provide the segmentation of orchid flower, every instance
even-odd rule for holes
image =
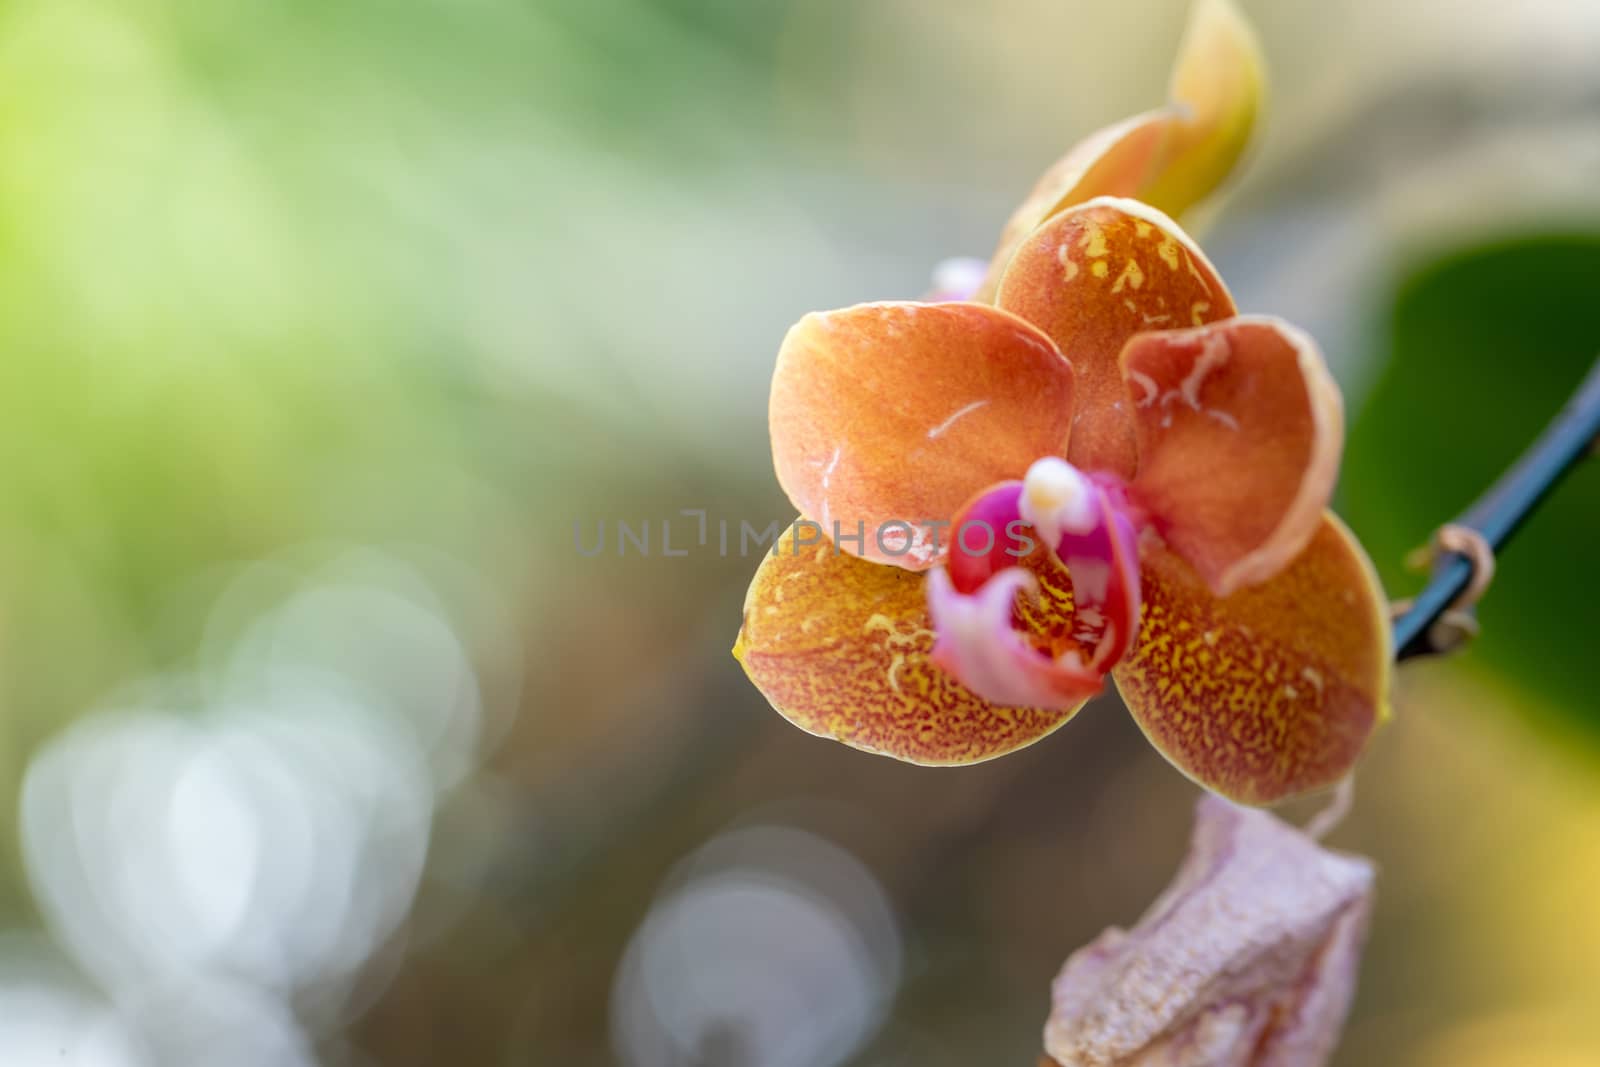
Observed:
[[[769,701],[798,727],[857,747],[924,764],[976,763],[1034,742],[1063,724],[1112,677],[1144,733],[1176,766],[1204,786],[1243,803],[1268,803],[1333,784],[1347,774],[1386,709],[1390,652],[1386,605],[1367,556],[1327,508],[1342,447],[1342,399],[1312,339],[1280,319],[1240,315],[1215,269],[1177,223],[1149,202],[1101,193],[1133,191],[1183,208],[1216,183],[1241,150],[1259,81],[1247,30],[1222,0],[1202,0],[1174,81],[1182,107],[1152,113],[1092,137],[1057,167],[1011,223],[996,258],[993,302],[886,302],[808,315],[789,331],[778,354],[768,413],[778,480],[817,538],[793,529],[757,570],[734,653]]]

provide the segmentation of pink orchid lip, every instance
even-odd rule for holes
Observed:
[[[929,573],[927,584],[929,611],[937,635],[930,659],[976,693],[995,704],[1053,709],[1073,709],[1101,691],[1104,675],[1086,666],[1076,649],[1055,659],[1032,647],[1012,622],[1017,592],[1037,593],[1036,579],[1023,568],[1014,567],[996,573],[974,594],[961,594],[954,589],[951,578],[942,567]]]
[[[1035,462],[1023,480],[1002,482],[976,495],[956,516],[947,564],[929,575],[929,608],[937,636],[934,660],[978,694],[998,704],[1059,706],[1065,692],[1080,697],[1097,692],[1104,675],[1121,659],[1136,637],[1141,606],[1137,518],[1116,478],[1086,475],[1057,456]],[[1014,603],[1017,592],[1037,593],[1037,580],[1024,563],[1041,543],[1067,568],[1074,608],[1070,641],[1077,646],[1053,657],[1030,644],[1016,625]]]
[[[973,594],[995,575],[1020,565],[1040,543],[1021,513],[1023,482],[1018,480],[998,483],[969,500],[951,523],[951,539],[947,560],[949,574],[954,590],[962,594]]]

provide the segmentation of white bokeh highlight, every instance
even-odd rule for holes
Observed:
[[[21,809],[22,851],[37,901],[57,941],[107,998],[107,1017],[143,1041],[163,1067],[228,1063],[232,1067],[316,1065],[315,1034],[345,1022],[345,1001],[372,996],[368,962],[381,953],[392,961],[422,879],[437,805],[482,759],[486,700],[467,631],[418,571],[399,559],[365,548],[311,569],[276,563],[248,568],[216,597],[218,619],[208,628],[197,671],[132,687],[46,744],[25,775]],[[4,1055],[6,1036],[0,1033],[0,1065],[28,1062]],[[104,1059],[108,1067],[145,1061]]]
[[[861,1048],[881,1026],[901,978],[901,943],[893,913],[877,881],[853,856],[818,836],[788,827],[756,826],[722,835],[694,854],[663,889],[631,941],[613,988],[612,1025],[615,1050],[626,1067],[666,1067],[687,1062],[739,1063],[753,1067],[835,1067]]]

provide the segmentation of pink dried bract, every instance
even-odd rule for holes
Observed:
[[[1370,861],[1325,850],[1302,832],[1268,814],[1209,796],[1200,801],[1189,855],[1173,883],[1130,931],[1111,928],[1069,958],[1052,986],[1053,1009],[1044,1031],[1045,1052],[1063,1067],[1316,1067],[1326,1061],[1336,1044],[1351,1001],[1373,890],[1374,870]]]

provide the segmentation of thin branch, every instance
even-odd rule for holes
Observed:
[[[1596,362],[1567,405],[1526,452],[1455,523],[1478,531],[1493,550],[1499,552],[1537,507],[1573,467],[1600,444],[1600,360]],[[1430,636],[1436,622],[1447,612],[1470,583],[1474,567],[1464,554],[1449,552],[1441,554],[1429,584],[1414,598],[1408,611],[1393,623],[1396,658],[1401,660],[1438,651]]]

